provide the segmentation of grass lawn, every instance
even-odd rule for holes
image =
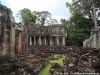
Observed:
[[[40,75],[44,74],[45,75],[49,75],[49,71],[51,66],[53,65],[49,64],[38,74]]]
[[[63,54],[61,59],[60,57],[58,60],[50,60],[51,63],[57,63],[61,66],[63,66],[63,62],[62,62],[64,58],[65,60],[65,56]],[[54,55],[54,58],[57,58],[58,55],[56,55],[58,54]]]
[[[44,74],[45,75],[49,75],[50,66],[51,68],[52,66],[53,65],[49,64],[38,74],[40,75]],[[62,62],[64,58],[65,60],[65,56],[63,54],[61,59],[60,57],[58,60],[50,60],[50,63],[57,63],[62,66],[63,66],[63,62]],[[58,56],[58,54],[56,54],[52,57],[55,58],[59,57]]]

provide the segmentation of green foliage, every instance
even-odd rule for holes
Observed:
[[[25,9],[20,10],[18,14],[17,13],[18,18],[19,16],[20,18],[24,24],[25,25],[34,25],[36,22],[37,17],[35,12],[36,11],[32,12],[27,8],[23,8]]]
[[[40,75],[44,74],[45,75],[49,75],[49,71],[52,66],[51,62],[52,63],[57,63],[61,66],[63,66],[63,59],[67,58],[64,56],[66,55],[62,55],[62,58],[60,58],[57,60],[50,60],[50,63],[38,74]],[[59,54],[55,54],[53,57],[53,58],[57,58],[58,55],[59,57]]]
[[[46,24],[51,25],[52,24],[56,24],[57,22],[57,20],[53,18],[51,18],[51,14],[47,11],[40,11],[42,12],[37,11],[33,11],[33,12],[27,8],[23,8],[25,9],[20,10],[17,15],[17,17],[19,17],[22,21],[24,24],[25,25],[37,25],[42,26]]]
[[[79,13],[79,12],[87,16],[91,19],[93,19],[93,4],[95,4],[96,14],[97,12],[99,18],[100,13],[99,8],[100,10],[100,0],[72,0],[72,3],[70,3],[66,2],[66,6],[69,8],[71,13]]]
[[[94,19],[93,16],[94,18],[93,13],[93,6],[91,5],[95,4],[95,8],[97,9],[96,12],[98,12],[99,7],[100,9],[98,2],[100,2],[100,0],[72,0],[72,3],[70,3],[66,2],[66,7],[68,7],[70,11],[70,12],[72,15],[70,18],[70,19],[67,24],[67,29],[66,27],[68,35],[67,36],[67,45],[71,45],[82,46],[83,45],[83,41],[87,38],[88,38],[90,34],[91,28],[92,27],[94,26],[93,19]],[[98,25],[100,22],[100,21],[98,21]],[[87,17],[89,18],[86,18]]]
[[[47,19],[45,23],[48,25],[51,25],[59,23],[58,22],[56,19],[52,18],[48,19]]]
[[[22,16],[23,21],[25,25],[34,25],[36,22],[37,17],[34,13],[33,15],[31,11],[26,11],[28,12],[23,13]]]
[[[37,12],[37,22],[43,26],[45,23],[48,17],[49,19],[51,16],[51,14],[47,11],[40,11],[42,12]]]
[[[67,36],[68,41],[67,39],[67,45],[71,45],[82,46],[83,44],[83,40],[84,42],[85,38],[88,38],[90,34],[91,28],[93,25],[93,23],[91,19],[85,18],[82,14],[78,13],[73,13],[73,15],[71,17],[69,22],[68,23],[67,28],[68,38]]]
[[[52,66],[53,65],[49,64],[39,73],[39,75],[43,75],[43,74],[45,75],[49,75],[50,66],[51,68]]]
[[[27,12],[30,11],[28,12],[32,12],[27,8],[23,8],[25,9],[20,10],[17,14],[16,16],[21,20],[23,21],[22,15]]]
[[[57,63],[61,66],[65,65],[63,63],[63,59],[67,58],[63,55],[62,54],[62,58],[60,58],[57,60],[50,60],[51,63]],[[58,58],[56,57],[60,55],[57,54],[53,56],[55,57],[53,58]]]

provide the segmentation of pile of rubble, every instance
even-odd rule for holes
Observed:
[[[60,46],[62,47],[58,46],[37,46],[39,47],[35,46],[29,46],[29,51],[36,54],[37,56],[37,54],[40,55],[39,53],[42,52],[45,54],[49,53],[48,54],[48,55],[52,53],[54,54],[59,53],[61,54],[62,53],[66,55],[67,59],[66,59],[63,61],[64,63],[63,69],[65,73],[78,73],[76,72],[81,73],[100,73],[100,51],[99,49],[95,49],[94,47],[94,49],[82,48],[70,46]]]
[[[99,49],[87,49],[81,48],[73,49],[75,48],[70,48],[67,52],[67,58],[68,59],[64,60],[64,69],[65,73],[100,73],[100,53],[99,55],[100,51]]]
[[[1,57],[0,60],[1,61],[3,62],[0,62],[0,75],[29,75],[27,74],[32,75],[38,75],[38,73],[48,64],[46,62],[49,60],[45,58],[46,59],[41,58],[37,58],[35,55],[31,54],[28,54],[24,55],[15,55],[15,57],[13,58]]]

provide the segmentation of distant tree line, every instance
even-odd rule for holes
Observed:
[[[55,19],[51,17],[53,16],[47,11],[39,11],[41,12],[37,11],[31,11],[31,10],[27,8],[23,8],[25,9],[20,10],[17,15],[17,17],[19,17],[24,25],[37,25],[41,26],[45,25],[49,25],[58,23],[59,22]]]

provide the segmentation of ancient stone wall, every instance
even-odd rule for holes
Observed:
[[[83,47],[88,48],[95,48],[99,49],[100,47],[100,27],[98,25],[98,28],[95,28],[91,29],[91,36],[83,42]]]
[[[0,55],[5,55],[10,52],[10,31],[12,25],[13,27],[14,19],[12,15],[12,11],[8,8],[7,7],[0,4]]]
[[[52,45],[56,46],[60,46],[59,45],[65,46],[66,35],[65,34],[65,29],[63,25],[52,25],[48,26],[29,26],[27,27],[28,31],[28,36],[29,44],[27,45],[41,45],[54,46]]]
[[[7,7],[0,4],[0,56],[4,56],[7,55],[11,56],[15,54],[21,54],[25,53],[25,52],[27,49],[27,30],[24,25],[23,27],[21,23],[18,23],[20,24],[15,23],[14,16],[13,18],[11,9],[7,8]]]

